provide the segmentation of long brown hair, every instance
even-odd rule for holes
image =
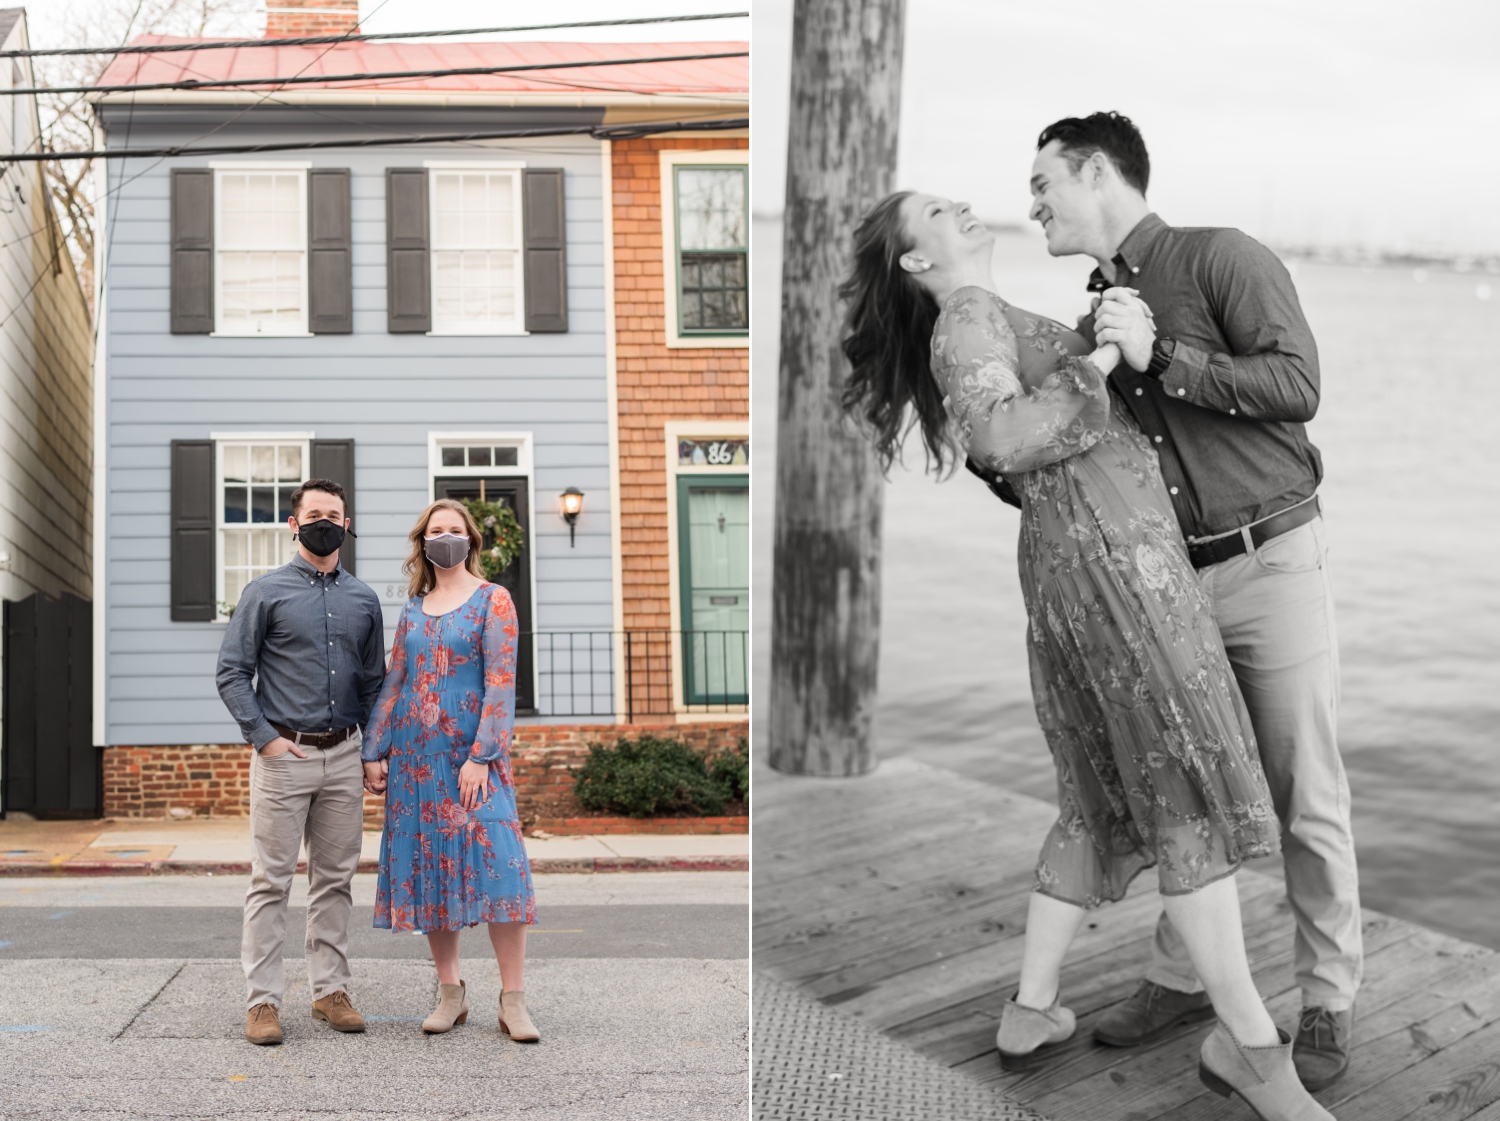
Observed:
[[[886,196],[867,213],[854,232],[854,260],[850,274],[838,291],[848,303],[842,348],[851,368],[840,401],[845,411],[860,417],[871,431],[883,467],[888,469],[900,452],[904,436],[913,423],[919,424],[928,458],[940,472],[945,464],[947,419],[940,389],[931,372],[931,340],[940,310],[934,297],[900,266],[900,257],[914,247],[905,226],[900,206],[913,192],[901,191]],[[907,406],[911,405],[916,416],[907,420]]]
[[[441,509],[454,511],[462,517],[471,545],[465,563],[466,569],[475,576],[484,579],[479,558],[483,545],[483,538],[477,523],[467,507],[460,501],[449,498],[442,498],[433,502],[422,511],[409,535],[411,550],[401,569],[409,578],[408,596],[423,596],[435,586],[435,569],[424,553],[423,542],[429,521],[435,512]]]

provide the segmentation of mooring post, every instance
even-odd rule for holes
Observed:
[[[839,346],[843,309],[836,291],[849,266],[853,230],[864,212],[891,189],[897,152],[905,0],[798,0],[795,6],[784,240],[773,584],[773,623],[768,756],[773,767],[786,773],[835,776],[863,774],[875,765],[873,725],[879,651],[880,561],[883,476],[870,442],[844,420],[839,401],[847,369]]]

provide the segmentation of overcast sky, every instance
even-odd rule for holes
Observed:
[[[1024,222],[1029,203],[1027,180],[1037,132],[1057,118],[1111,108],[1125,113],[1140,125],[1152,156],[1151,204],[1174,225],[1232,225],[1271,242],[1332,244],[1477,252],[1500,252],[1500,5],[1491,0],[1430,0],[1418,5],[1371,4],[1366,0],[1046,0],[908,0],[898,184],[970,201],[991,222]],[[755,0],[753,21],[754,205],[758,213],[779,212],[783,198],[793,0]]]

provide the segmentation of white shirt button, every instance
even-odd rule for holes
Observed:
[[[1154,437],[1154,442],[1159,444],[1163,442],[1163,436],[1158,435]]]
[[[1229,409],[1229,415],[1233,416],[1237,414],[1237,410],[1234,408]]]
[[[336,671],[332,670],[330,672],[332,676],[332,674],[336,674]],[[1174,492],[1175,494],[1175,490],[1174,488]]]
[[[1169,493],[1172,495],[1176,495],[1178,492],[1178,488],[1174,486],[1174,487],[1169,488]]]
[[[1185,396],[1185,388],[1179,388],[1178,392],[1178,396],[1181,397]]]
[[[1143,388],[1137,388],[1134,393],[1138,396],[1143,395]]]
[[[1132,274],[1137,274],[1140,272],[1140,268],[1138,267],[1132,267],[1131,270]]]

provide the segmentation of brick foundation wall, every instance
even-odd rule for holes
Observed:
[[[242,817],[248,815],[250,748],[240,745],[139,746],[108,747],[104,752],[104,816],[120,818],[167,818],[175,811],[189,810],[196,817]],[[647,733],[678,739],[711,755],[734,747],[748,732],[744,721],[658,725],[523,725],[516,728],[511,757],[518,811],[523,826],[532,827],[540,820],[557,821],[586,816],[573,797],[569,766],[578,766],[587,756],[589,743],[609,743]],[[364,814],[367,825],[378,827],[383,819],[383,799],[365,794]]]
[[[667,630],[671,628],[670,569],[676,558],[668,538],[668,484],[664,424],[673,420],[747,421],[749,414],[749,351],[747,347],[667,348],[660,153],[664,149],[728,150],[749,148],[745,137],[619,139],[612,142],[613,221],[624,625],[627,630]]]

